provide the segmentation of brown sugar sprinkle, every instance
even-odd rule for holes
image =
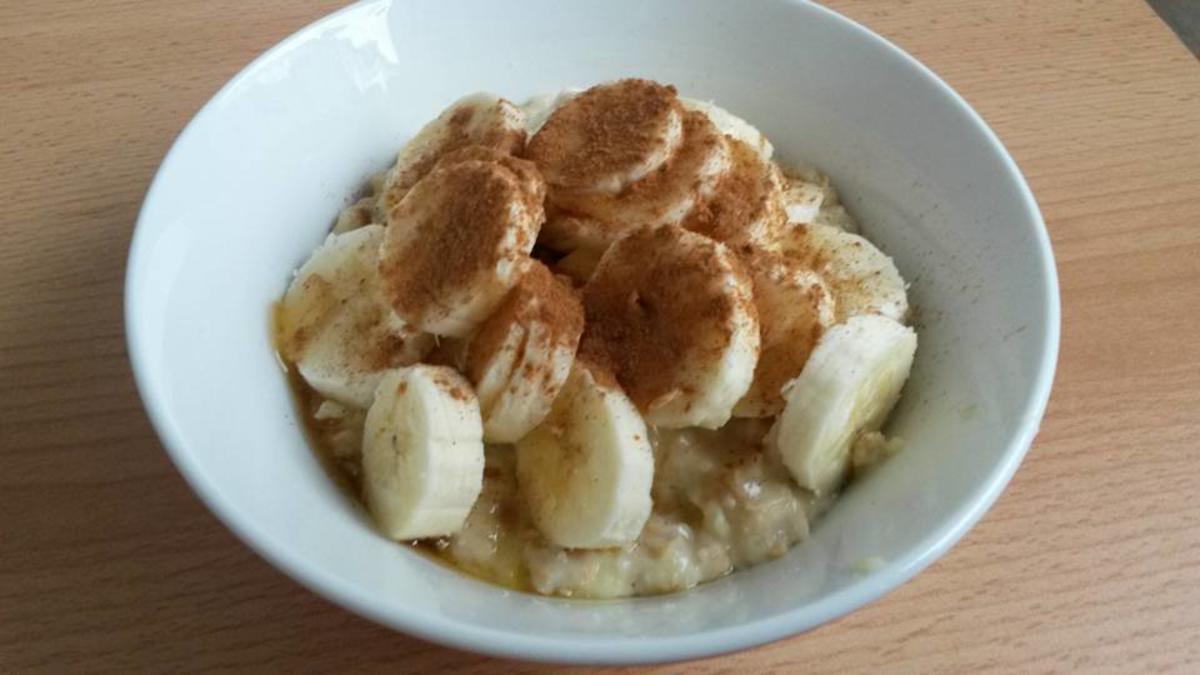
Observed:
[[[731,163],[729,171],[722,177],[711,197],[696,205],[682,223],[682,227],[728,243],[759,241],[777,221],[781,221],[785,215],[776,197],[779,189],[770,164],[761,159],[748,144],[729,136],[725,136],[730,149]]]
[[[540,201],[544,186],[538,179],[534,190],[527,189],[535,170],[526,168],[523,178],[499,162],[464,159],[439,165],[415,186],[393,212],[381,249],[380,269],[391,302],[402,318],[415,323],[429,313],[443,310],[450,294],[469,287],[478,279],[491,272],[500,258],[512,257],[517,265],[524,259],[525,242],[506,242],[514,217],[528,217],[530,225],[525,237],[532,239],[541,220]],[[522,205],[521,214],[514,214],[511,207],[514,201]],[[524,160],[510,159],[523,167],[529,166]]]
[[[645,410],[655,402],[679,393],[684,384],[681,373],[697,359],[707,359],[724,348],[734,332],[733,318],[738,300],[712,287],[731,273],[745,275],[733,256],[718,244],[677,227],[641,227],[614,244],[583,291],[586,322],[579,355],[611,371],[638,407]],[[680,242],[686,238],[707,241],[712,246],[689,246]]]
[[[519,119],[520,112],[512,103],[504,99],[500,99],[490,106],[482,106],[476,101],[465,102],[444,112],[442,119],[448,116],[443,135],[400,169],[382,198],[382,206],[385,213],[389,213],[421,178],[428,174],[444,155],[469,145],[484,146],[509,155],[516,153],[525,145],[526,133],[522,127],[506,125],[505,120]]]
[[[549,192],[547,210],[552,220],[575,216],[593,231],[589,234],[604,243],[609,243],[634,227],[651,224],[672,224],[684,215],[687,206],[695,205],[718,177],[704,173],[716,154],[725,152],[726,140],[704,114],[687,110],[684,114],[681,144],[673,156],[657,169],[615,194],[554,189]]]
[[[614,83],[595,86],[577,96],[555,111],[526,147],[525,156],[540,166],[550,183],[566,188],[584,189],[626,174],[650,160],[667,140],[667,131],[681,111],[674,87],[639,79],[626,79]]]

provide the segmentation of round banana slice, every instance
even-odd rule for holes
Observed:
[[[840,230],[832,226],[812,224],[783,228],[778,247],[781,253],[799,263],[817,271],[830,287],[836,302],[836,318],[839,323],[850,317],[863,314],[879,314],[903,323],[908,315],[908,303],[905,283],[891,258],[861,236]]]
[[[373,223],[375,219],[374,198],[370,197],[364,197],[342,210],[335,222],[332,232],[338,235]]]
[[[513,443],[525,435],[545,418],[570,372],[583,328],[583,310],[579,299],[573,291],[555,278],[548,268],[539,263],[535,263],[501,306],[482,326],[473,340],[467,356],[466,371],[479,396],[484,422],[484,439],[491,443]]]
[[[709,238],[675,227],[641,227],[613,244],[605,254],[584,290],[586,323],[580,354],[612,371],[650,424],[670,428],[693,426],[716,428],[728,421],[734,406],[750,388],[760,347],[759,325],[753,301],[751,281],[732,251]]]
[[[769,417],[777,414],[785,408],[782,390],[785,384],[799,375],[819,338],[834,322],[834,300],[828,287],[816,272],[780,255],[751,247],[739,249],[739,256],[753,280],[755,302],[761,328],[761,351],[750,389],[733,410],[736,417]]]
[[[858,234],[858,225],[842,205],[837,191],[833,186],[828,176],[814,168],[803,165],[790,165],[780,171],[783,188],[783,203],[789,224],[796,225],[814,224],[831,226],[844,231]]]
[[[545,187],[528,161],[510,158],[500,161],[452,156],[437,166],[411,190],[392,212],[381,249],[380,268],[390,302],[401,317],[425,331],[445,336],[462,337],[472,332],[499,304],[527,270],[538,229],[544,217],[542,207]]]
[[[777,235],[778,228],[782,227],[786,217],[781,200],[782,188],[774,167],[759,156],[751,146],[734,137],[727,137],[731,159],[729,170],[723,175],[709,198],[695,205],[682,223],[683,227],[722,242],[733,244],[749,243],[758,246],[768,245]]]
[[[816,222],[825,199],[826,191],[821,185],[800,180],[788,180],[781,196],[781,201],[785,211],[788,223],[795,225],[806,225]]]
[[[747,145],[759,158],[765,162],[770,160],[773,154],[773,147],[769,140],[757,129],[741,118],[718,106],[711,102],[681,97],[680,101],[685,109],[692,110],[705,114],[721,133],[731,137]]]
[[[551,186],[548,195],[548,221],[543,229],[543,241],[550,247],[568,251],[578,248],[602,249],[633,228],[643,225],[677,225],[699,204],[710,198],[731,164],[729,145],[725,138],[701,112],[689,111],[683,114],[682,141],[675,153],[658,170],[631,184],[618,193],[572,191]]]
[[[482,145],[508,154],[517,153],[526,142],[525,120],[523,111],[509,101],[487,93],[476,93],[458,100],[420,130],[401,150],[393,167],[387,172],[378,195],[376,208],[380,222],[384,222],[388,214],[417,182],[430,171],[444,154],[468,145]]]
[[[614,379],[599,367],[577,360],[564,388],[556,400],[549,417],[516,444],[518,485],[537,528],[551,543],[570,548],[607,548],[635,541],[650,515],[654,460],[645,421]]]
[[[549,94],[532,97],[520,106],[525,118],[527,132],[531,138],[536,134],[555,111],[567,102],[579,95],[584,90],[577,88],[567,88],[555,94]]]
[[[786,406],[767,438],[772,437],[780,455],[799,485],[822,495],[837,489],[847,474],[851,447],[861,433],[879,430],[894,406],[908,377],[917,345],[917,337],[913,330],[889,318],[878,315],[859,315],[832,327],[821,337],[799,376],[785,387]]]
[[[626,79],[593,87],[569,99],[557,106],[526,147],[525,156],[538,165],[552,189],[614,194],[656,170],[670,158],[682,140],[682,121],[675,88],[646,80]]]
[[[331,234],[326,240],[298,270],[279,307],[278,317],[279,345],[283,358],[297,367],[299,373],[311,387],[324,396],[351,407],[364,409],[369,405],[384,370],[416,362],[433,347],[433,339],[402,321],[389,306],[377,269],[378,251],[385,229],[379,225],[369,225],[341,234]]]
[[[365,420],[362,463],[363,492],[368,509],[384,533],[397,541],[449,535],[461,529],[482,488],[484,453],[479,406],[468,382],[449,367],[418,365],[389,372],[382,379]]]

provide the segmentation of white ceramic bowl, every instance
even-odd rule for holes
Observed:
[[[295,34],[251,64],[216,95],[186,128],[162,164],[141,212],[129,260],[126,299],[129,350],[141,396],[168,452],[203,501],[251,547],[314,591],[379,622],[437,642],[497,655],[553,661],[626,662],[680,659],[739,649],[791,635],[847,613],[906,581],[952,546],[988,509],[1016,469],[1036,432],[1050,389],[1058,345],[1059,303],[1051,249],[1036,204],[1011,157],[968,105],[927,69],[873,33],[819,6],[781,0],[743,4],[720,0],[459,2],[380,1],[355,4]],[[612,602],[566,601],[510,592],[467,577],[379,537],[326,475],[306,443],[268,335],[268,312],[295,268],[323,238],[338,210],[422,123],[463,93],[489,89],[513,99],[634,74],[676,84],[684,95],[714,100],[765,130],[784,159],[805,159],[828,172],[871,238],[892,254],[911,285],[921,338],[916,366],[893,425],[908,448],[846,494],[808,540],[780,559],[678,595]],[[884,561],[866,573],[861,561]]]

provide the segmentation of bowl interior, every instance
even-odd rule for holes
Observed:
[[[176,463],[211,508],[256,549],[308,586],[364,614],[427,638],[484,651],[552,660],[631,661],[697,656],[782,637],[849,611],[906,580],[943,552],[986,510],[1019,462],[1037,426],[1047,396],[1057,347],[1057,287],[1044,228],[1025,183],[992,135],[957,96],[911,59],[863,29],[817,6],[776,0],[745,6],[720,0],[594,3],[541,0],[514,5],[469,0],[359,3],[303,30],[247,67],[195,118],[167,157],[146,200],[130,259],[126,306],[131,357],[148,410]],[[325,474],[306,442],[269,340],[268,314],[294,269],[323,238],[336,214],[421,124],[463,93],[489,89],[517,101],[531,95],[634,74],[676,84],[683,95],[714,100],[765,130],[784,160],[804,160],[828,172],[870,238],[893,256],[911,286],[920,338],[916,366],[892,427],[906,442],[906,450],[850,490],[807,542],[777,560],[680,595],[616,602],[571,602],[514,593],[476,581],[380,538]]]

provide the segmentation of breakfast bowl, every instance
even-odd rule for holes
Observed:
[[[803,632],[862,606],[910,579],[953,546],[996,500],[1032,442],[1049,396],[1058,349],[1059,299],[1052,250],[1036,204],[1012,158],[975,112],[929,70],[865,28],[815,4],[776,0],[746,6],[718,1],[447,3],[374,0],[350,6],[292,35],[245,68],[196,115],[168,153],[146,197],[127,264],[126,315],[129,352],[139,392],[168,453],[197,494],[248,545],[310,589],[377,622],[434,642],[494,655],[557,662],[628,663],[693,658],[740,649]],[[325,237],[336,217],[424,123],[467,91],[494,91],[514,100],[634,75],[674,84],[682,95],[716,102],[762,129],[782,160],[813,165],[828,174],[867,236],[893,258],[905,277],[920,342],[912,372],[887,431],[904,440],[904,450],[850,486],[807,539],[781,557],[676,594],[604,601],[543,597],[488,584],[378,535],[368,515],[332,480],[310,442],[272,341],[271,312],[296,268]]]

